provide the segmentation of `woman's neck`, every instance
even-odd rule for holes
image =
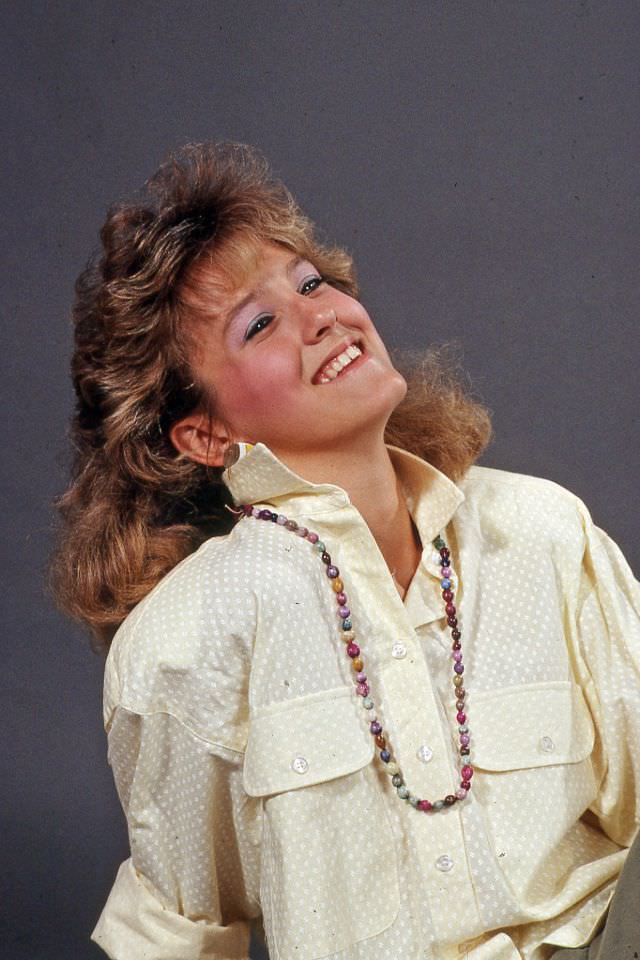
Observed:
[[[419,562],[422,548],[419,536],[410,516],[398,477],[395,472],[388,450],[381,437],[379,442],[358,448],[351,445],[348,450],[333,449],[315,457],[305,454],[304,462],[296,462],[297,458],[287,455],[283,458],[294,471],[313,483],[333,483],[345,490],[367,524],[379,547],[402,595],[408,586]]]

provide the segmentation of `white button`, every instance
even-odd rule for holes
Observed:
[[[451,857],[447,855],[442,855],[436,860],[435,865],[437,869],[443,872],[449,872],[453,867],[454,863]]]
[[[432,759],[433,755],[433,751],[428,745],[424,744],[417,750],[417,755],[420,760],[426,763]]]
[[[400,642],[395,642],[392,648],[392,655],[394,658],[401,659],[405,657],[407,653],[407,649],[404,643]]]
[[[291,764],[292,769],[296,772],[302,774],[307,772],[309,766],[308,762],[305,757],[300,756],[296,756],[293,760]]]
[[[555,751],[555,745],[551,737],[547,736],[543,736],[540,740],[539,746],[542,751],[549,753]]]

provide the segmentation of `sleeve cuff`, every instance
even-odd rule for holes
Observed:
[[[193,921],[164,907],[137,874],[130,859],[120,866],[114,885],[91,938],[113,960],[249,960],[249,921],[239,921],[223,926],[203,920]]]

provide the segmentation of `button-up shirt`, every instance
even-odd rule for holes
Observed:
[[[225,537],[211,539],[174,569],[127,618],[114,640],[106,665],[104,706],[110,761],[129,829],[131,856],[122,866],[93,937],[114,960],[218,960],[247,957],[251,925],[263,927],[271,960],[431,960],[541,960],[555,946],[576,946],[588,941],[606,909],[638,821],[640,770],[640,590],[617,547],[595,526],[581,501],[552,482],[475,466],[457,485],[415,455],[388,448],[424,551],[405,596],[401,599],[374,537],[343,489],[305,481],[259,444],[225,474],[236,503],[258,503],[317,532],[340,571],[374,707],[410,793],[432,801],[454,793],[460,784],[459,735],[452,681],[451,639],[442,597],[440,558],[431,542],[441,532],[450,547],[453,585],[463,643],[473,784],[468,798],[438,812],[423,812],[399,797],[377,749],[342,639],[335,597],[316,547],[279,524],[244,517]]]

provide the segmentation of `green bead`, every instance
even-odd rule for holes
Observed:
[[[362,703],[363,703],[363,707],[368,710],[372,709],[374,707],[374,703],[372,699],[368,697],[364,697]]]
[[[467,725],[462,725],[458,727],[459,734],[460,733],[464,734],[468,733],[469,729]]]
[[[443,800],[440,800],[433,802],[432,807],[434,810],[438,810],[442,809],[445,805]]]
[[[403,782],[402,777],[398,774],[394,774],[392,778],[392,784],[396,787],[402,786]]]
[[[405,785],[400,785],[397,790],[398,796],[402,799],[407,799],[409,796],[409,791]]]
[[[417,808],[418,802],[419,802],[419,798],[413,795],[410,795],[408,799],[412,807]]]
[[[316,550],[320,553],[322,553],[326,551],[326,545],[320,540],[316,542],[315,546]]]
[[[440,550],[444,548],[445,548],[446,544],[444,540],[439,536],[437,536],[433,541],[433,543],[436,549]]]

